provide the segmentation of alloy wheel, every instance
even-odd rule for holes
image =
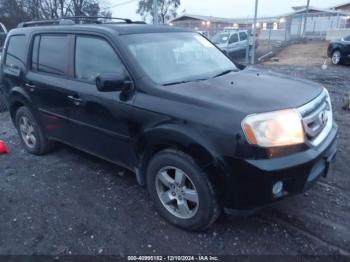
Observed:
[[[179,218],[184,219],[188,219],[194,217],[198,211],[199,203],[199,199],[198,192],[194,184],[186,173],[180,169],[175,167],[168,166],[159,170],[155,179],[157,193],[160,200],[163,205],[170,213]]]
[[[340,63],[341,57],[341,53],[339,51],[335,51],[332,56],[332,62],[334,65],[338,65]]]
[[[31,148],[31,149],[35,148],[37,141],[37,140],[34,128],[31,122],[28,117],[24,116],[23,115],[20,119],[19,124],[20,132],[23,140],[27,147]]]

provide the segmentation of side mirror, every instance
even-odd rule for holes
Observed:
[[[124,74],[116,73],[101,73],[96,79],[96,84],[98,91],[103,92],[112,92],[123,91],[129,87],[130,87],[131,83],[131,81],[126,79],[126,78]]]

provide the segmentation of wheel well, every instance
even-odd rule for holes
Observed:
[[[24,103],[20,101],[17,101],[11,104],[9,109],[10,115],[14,123],[15,123],[16,113],[19,108],[25,105]]]
[[[180,151],[185,153],[192,157],[195,162],[201,167],[204,168],[212,163],[213,158],[211,156],[205,149],[199,146],[194,146],[187,148],[181,145],[161,144],[157,144],[155,145],[149,146],[143,150],[140,154],[140,162],[138,170],[137,177],[139,184],[144,185],[146,184],[146,174],[149,163],[154,156],[158,153],[162,151],[167,149],[171,149],[176,151]]]
[[[337,51],[341,52],[340,48],[338,47],[333,49],[331,54],[332,54]]]

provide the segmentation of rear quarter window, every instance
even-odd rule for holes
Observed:
[[[25,36],[23,35],[17,35],[13,36],[10,36],[9,40],[8,41],[8,45],[6,53],[5,61],[5,65],[9,67],[14,67],[23,68],[25,65]]]

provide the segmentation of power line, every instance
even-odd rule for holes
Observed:
[[[129,1],[120,2],[120,3],[109,6],[109,8],[112,8],[124,5],[130,4],[130,3],[138,1],[139,0],[127,0]]]

